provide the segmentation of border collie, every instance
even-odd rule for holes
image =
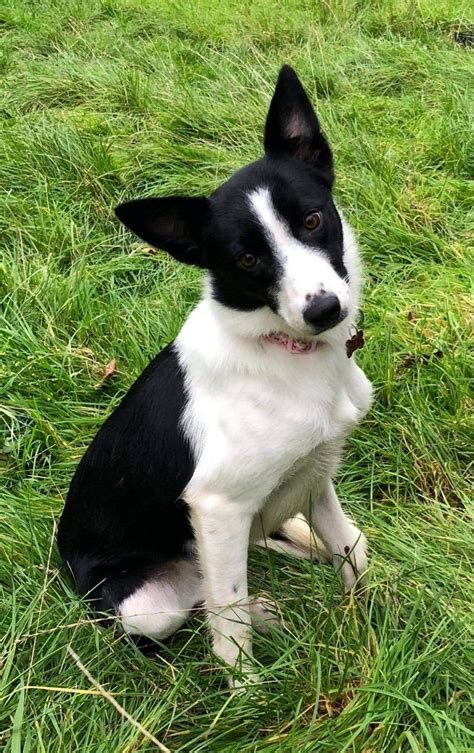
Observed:
[[[203,297],[174,341],[156,356],[97,434],[76,470],[59,526],[59,548],[74,577],[76,588],[101,611],[113,611],[126,632],[161,640],[173,635],[201,602],[206,606],[215,654],[228,666],[231,688],[252,679],[251,624],[272,617],[264,601],[248,596],[247,565],[249,545],[262,544],[278,550],[333,562],[348,591],[367,568],[366,538],[342,510],[332,480],[338,465],[344,440],[369,409],[373,389],[352,355],[359,294],[360,274],[357,246],[352,231],[333,202],[333,157],[313,108],[294,70],[285,65],[280,72],[266,120],[263,157],[238,171],[209,197],[144,198],[123,203],[115,209],[119,220],[152,247],[168,251],[178,261],[206,269]]]

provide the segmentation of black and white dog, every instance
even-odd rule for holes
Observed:
[[[251,676],[251,621],[266,616],[266,605],[247,594],[247,560],[249,545],[263,542],[273,548],[332,561],[350,590],[367,565],[365,537],[343,512],[332,483],[344,440],[370,407],[372,387],[348,350],[358,309],[360,274],[357,246],[352,232],[334,203],[331,192],[334,178],[332,154],[307,95],[292,68],[282,67],[265,124],[264,157],[237,172],[209,197],[150,198],[122,203],[115,212],[120,220],[151,246],[168,251],[177,260],[206,269],[203,297],[174,341],[152,361],[98,433],[76,470],[59,527],[59,549],[73,573],[77,589],[101,610],[113,610],[126,632],[164,640],[185,622],[197,604],[205,602],[216,655],[241,673],[229,672],[232,686]]]

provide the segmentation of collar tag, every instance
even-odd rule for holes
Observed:
[[[365,344],[364,338],[364,334],[362,329],[356,328],[354,334],[345,342],[347,357],[350,358],[356,350],[361,349]]]

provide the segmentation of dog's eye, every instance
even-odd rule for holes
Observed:
[[[246,270],[251,269],[255,267],[258,261],[256,257],[248,253],[244,253],[239,257],[238,262],[241,267]]]
[[[317,210],[311,210],[304,215],[304,225],[306,229],[310,230],[314,230],[320,226],[322,221],[322,213]]]

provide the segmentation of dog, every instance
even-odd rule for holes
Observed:
[[[226,666],[231,688],[256,680],[252,670],[252,622],[273,618],[264,601],[249,598],[247,582],[248,547],[257,544],[306,557],[332,561],[349,591],[367,568],[366,538],[342,510],[332,482],[345,439],[370,408],[373,388],[351,353],[361,341],[353,335],[358,310],[361,276],[358,249],[352,230],[333,201],[333,155],[307,94],[292,67],[283,66],[278,77],[264,128],[264,156],[235,173],[209,197],[140,198],[117,206],[116,217],[148,245],[171,254],[177,260],[206,270],[202,299],[186,320],[177,338],[155,357],[99,431],[75,471],[58,529],[58,547],[74,578],[77,590],[103,612],[113,612],[126,633],[164,641],[189,618],[196,605],[205,604],[215,653]]]

